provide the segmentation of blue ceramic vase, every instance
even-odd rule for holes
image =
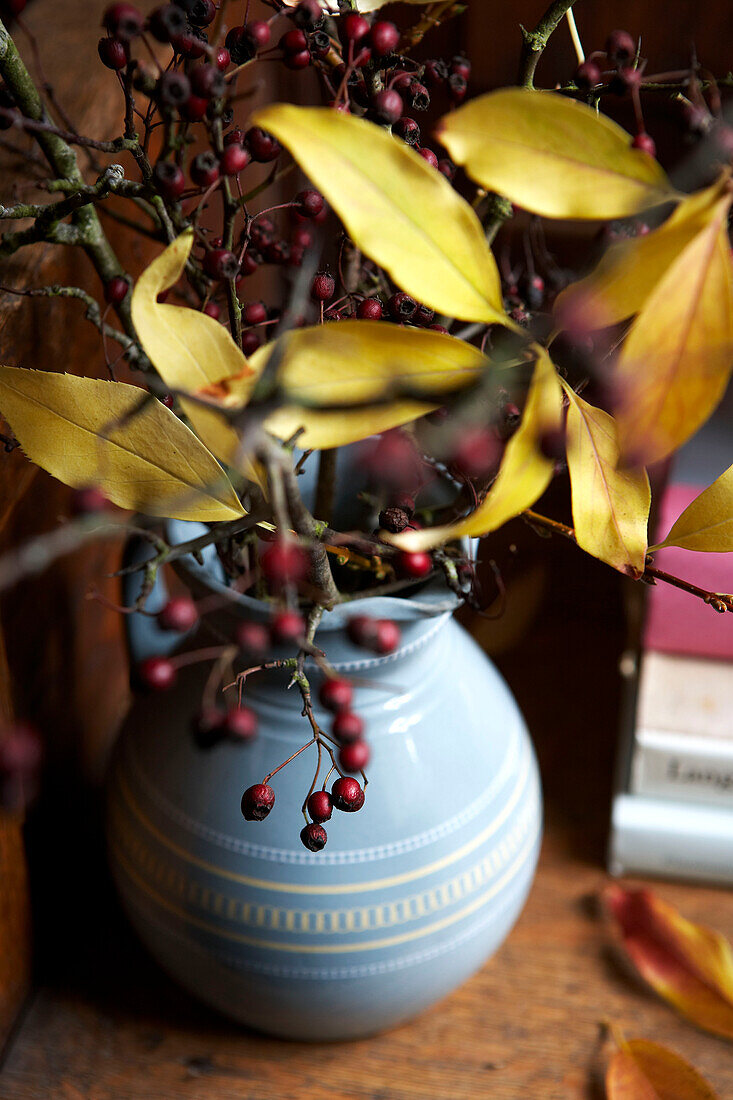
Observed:
[[[480,968],[505,939],[521,911],[535,871],[541,832],[541,795],[534,753],[518,706],[494,666],[452,617],[453,601],[439,584],[410,598],[366,598],[326,614],[316,639],[339,674],[357,681],[355,707],[365,719],[372,752],[365,805],[357,814],[333,812],[325,850],[313,855],[300,844],[301,806],[315,769],[315,748],[306,750],[273,779],[277,803],[265,822],[245,822],[239,809],[242,790],[260,780],[308,739],[297,688],[286,692],[287,674],[259,674],[248,679],[246,700],[259,717],[259,737],[247,744],[222,742],[209,749],[198,747],[190,731],[200,703],[206,670],[189,669],[172,693],[137,700],[117,745],[110,774],[108,834],[112,869],[126,910],[141,939],[164,968],[194,995],[243,1024],[290,1039],[329,1040],[357,1038],[395,1026],[442,998]],[[345,633],[346,618],[356,613],[396,619],[403,633],[399,650],[387,657],[370,656],[353,646]],[[129,629],[133,660],[171,648],[171,636],[158,631],[153,619],[134,616]],[[203,594],[226,587],[210,553],[204,565],[186,564],[189,583]],[[231,635],[232,614],[264,619],[267,610],[255,600],[239,596],[227,603],[228,624],[218,624]],[[316,689],[320,676],[312,666],[306,670]],[[316,713],[328,730],[328,714]],[[165,599],[159,587],[152,601]]]

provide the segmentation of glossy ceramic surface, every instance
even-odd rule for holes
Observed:
[[[190,670],[174,693],[138,701],[117,747],[109,783],[109,842],[113,869],[125,906],[141,938],[164,967],[194,995],[249,1026],[292,1038],[345,1039],[373,1033],[404,1021],[448,993],[482,965],[504,940],[521,910],[534,874],[541,830],[540,789],[533,750],[516,703],[491,663],[453,619],[444,593],[425,591],[413,600],[359,600],[358,611],[400,618],[403,636],[400,651],[385,658],[370,657],[346,640],[343,609],[327,618],[317,638],[337,670],[359,682],[355,706],[366,720],[372,752],[365,808],[353,815],[333,811],[326,849],[314,855],[300,845],[301,803],[313,776],[316,749],[305,751],[273,779],[277,803],[264,823],[244,822],[239,807],[242,789],[263,777],[308,738],[298,698],[280,675],[253,677],[246,696],[261,720],[259,738],[247,745],[222,743],[207,751],[195,746],[190,721],[200,703],[204,674]],[[171,637],[158,635],[150,618],[132,624],[132,644],[138,655],[159,650]],[[218,584],[210,563],[192,571],[208,589]],[[262,614],[253,601],[238,600],[233,613]]]

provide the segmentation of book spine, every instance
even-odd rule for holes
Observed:
[[[608,860],[609,870],[613,875],[645,875],[729,885],[733,882],[733,813],[726,809],[705,807],[624,793],[615,795],[612,808],[612,821]]]
[[[629,788],[632,793],[686,802],[733,808],[733,741],[698,737],[651,730],[637,730],[633,744]]]

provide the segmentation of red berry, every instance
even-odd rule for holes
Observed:
[[[395,320],[402,321],[410,320],[413,316],[417,308],[417,302],[404,292],[398,292],[390,297],[387,303],[387,308],[390,314]]]
[[[294,230],[292,235],[291,242],[292,247],[297,249],[304,250],[312,246],[313,242],[313,236],[310,230],[303,226],[297,226]]]
[[[177,678],[177,671],[172,661],[164,657],[152,657],[143,661],[138,667],[138,675],[142,684],[149,689],[156,691],[166,691],[173,686]]]
[[[630,60],[635,56],[636,50],[636,44],[634,38],[627,32],[623,30],[615,30],[609,36],[606,43],[606,52],[609,59],[615,63],[623,63]]]
[[[341,27],[344,38],[348,41],[355,42],[359,42],[369,33],[370,27],[368,21],[362,16],[354,12],[346,15],[343,19]]]
[[[242,310],[242,319],[246,325],[257,325],[261,324],[267,320],[267,310],[263,301],[250,302],[243,305]]]
[[[632,142],[632,147],[645,153],[652,157],[656,157],[656,144],[649,134],[645,132],[636,134]]]
[[[447,158],[444,158],[438,161],[438,170],[451,183],[455,177],[457,169],[455,165]]]
[[[378,57],[383,57],[393,52],[399,42],[400,36],[398,29],[394,23],[384,20],[380,20],[373,25],[370,32],[369,39],[373,53]]]
[[[243,333],[241,344],[242,350],[246,358],[247,357],[252,356],[261,345],[260,337],[256,333],[251,330]]]
[[[422,111],[427,110],[430,105],[430,95],[428,89],[423,85],[413,81],[408,88],[407,100],[411,108],[415,110]]]
[[[450,456],[450,464],[457,469],[459,473],[466,477],[473,478],[485,477],[497,467],[500,461],[503,449],[500,441],[494,432],[481,427],[464,427]]]
[[[238,128],[234,128],[226,133],[223,137],[223,145],[226,146],[233,143],[242,144],[245,138],[245,132]]]
[[[422,158],[432,167],[438,169],[438,159],[435,153],[427,147],[421,147],[416,150]]]
[[[248,32],[248,26],[234,26],[228,32],[225,39],[225,48],[229,51],[232,62],[238,66],[243,64],[255,57],[258,49],[257,45]]]
[[[218,321],[221,314],[220,306],[216,302],[208,301],[201,311],[213,319]]]
[[[437,59],[430,59],[425,64],[424,77],[425,83],[429,86],[434,88],[442,85],[448,80],[448,68],[444,61]]]
[[[356,315],[358,319],[380,320],[383,316],[383,309],[381,301],[377,298],[368,298],[361,301],[356,308]]]
[[[207,42],[205,33],[192,27],[187,27],[183,33],[179,34],[172,38],[171,42],[175,50],[185,57],[192,60],[199,59],[205,55],[207,47]]]
[[[216,157],[212,152],[208,151],[196,156],[191,164],[190,173],[193,183],[201,187],[210,187],[219,177],[219,165]]]
[[[421,579],[428,575],[433,570],[433,563],[429,554],[425,552],[409,552],[405,551],[398,554],[395,560],[396,567],[399,573],[403,576],[412,579]]]
[[[270,647],[270,634],[268,628],[262,623],[245,621],[238,624],[235,633],[235,641],[248,657],[260,658],[266,655]]]
[[[190,71],[190,81],[192,90],[195,95],[209,99],[222,96],[226,90],[226,84],[218,69],[213,64],[205,63],[194,67]]]
[[[466,80],[470,79],[471,71],[471,63],[464,53],[456,56],[452,59],[450,67],[451,73],[462,76]]]
[[[128,3],[115,3],[106,9],[103,18],[102,24],[111,36],[124,41],[128,41],[142,32],[144,21],[142,13],[135,7]]]
[[[332,799],[329,793],[324,790],[313,791],[307,802],[307,810],[312,819],[319,824],[330,819],[332,815],[333,807]]]
[[[419,145],[421,137],[419,124],[414,120],[406,116],[398,119],[392,126],[392,134],[401,139],[407,144],[412,146]]]
[[[319,697],[322,706],[330,711],[337,712],[348,710],[353,700],[353,687],[349,681],[338,678],[331,678],[324,681],[320,688]]]
[[[240,278],[251,276],[258,270],[259,262],[251,252],[246,252],[242,258],[240,269]]]
[[[308,44],[306,36],[301,29],[292,29],[281,36],[279,43],[279,47],[286,53],[294,54],[308,49]]]
[[[267,784],[262,783],[250,786],[243,794],[241,802],[241,811],[245,819],[260,821],[265,819],[273,808],[275,801],[275,791]]]
[[[374,641],[373,648],[376,653],[380,655],[386,655],[390,654],[396,650],[400,644],[401,636],[400,629],[394,621],[387,619],[377,620],[376,635]]]
[[[281,150],[280,142],[270,134],[258,127],[253,127],[246,133],[246,143],[253,159],[262,163],[268,162],[276,158]]]
[[[311,56],[308,50],[304,50],[297,53],[286,54],[283,60],[286,67],[294,71],[301,70],[307,67],[311,64]]]
[[[155,166],[153,173],[153,178],[158,190],[164,198],[173,201],[179,198],[185,188],[185,177],[180,167],[171,161],[159,161]]]
[[[364,723],[362,718],[353,711],[342,709],[335,716],[332,727],[332,733],[338,740],[344,743],[349,743],[362,739],[364,732]]]
[[[21,14],[25,9],[27,0],[5,0],[7,8],[12,15],[17,16]]]
[[[424,305],[419,304],[412,319],[413,324],[424,327],[430,326],[434,319],[434,310],[430,309]]]
[[[187,20],[182,10],[173,3],[168,3],[154,10],[149,17],[149,29],[156,40],[162,43],[169,43],[177,36],[185,32],[187,28]]]
[[[448,89],[451,102],[455,105],[461,104],[467,95],[468,85],[466,80],[463,76],[453,73],[449,76],[448,83]]]
[[[216,15],[216,7],[213,0],[186,0],[184,5],[188,20],[193,25],[199,27],[204,27],[210,25],[213,21]]]
[[[366,741],[360,740],[356,740],[341,747],[338,753],[339,766],[345,771],[352,773],[363,771],[366,767],[370,758],[370,750]]]
[[[245,741],[253,739],[257,735],[258,720],[254,710],[242,706],[229,709],[222,718],[221,727],[222,731],[225,735],[234,739]]]
[[[298,644],[303,640],[305,633],[305,621],[297,611],[285,610],[274,614],[271,624],[271,630],[273,641],[281,645],[291,645]]]
[[[289,584],[296,585],[302,583],[308,576],[310,569],[310,555],[296,543],[279,540],[269,545],[260,556],[260,567],[263,575],[270,585],[277,590]]]
[[[588,91],[601,83],[602,79],[602,74],[598,65],[591,61],[583,61],[577,68],[575,76],[575,80],[578,87]]]
[[[239,267],[235,255],[226,249],[218,248],[205,253],[202,263],[205,273],[215,280],[226,280],[236,277]]]
[[[114,70],[120,70],[125,67],[129,59],[128,50],[126,44],[119,40],[114,38],[103,37],[99,40],[98,47],[98,54],[103,64],[108,68]]]
[[[320,192],[314,189],[307,189],[298,193],[295,197],[294,201],[297,212],[307,218],[314,218],[318,216],[324,208],[325,204],[323,197]]]
[[[309,850],[313,852],[317,852],[323,849],[327,842],[327,835],[326,831],[321,824],[315,823],[309,823],[300,831],[300,838],[304,846]]]
[[[347,633],[354,644],[382,655],[386,655],[396,650],[399,645],[401,637],[399,627],[391,620],[374,618],[362,615],[351,618],[347,625]]]
[[[356,812],[363,806],[365,798],[364,791],[356,780],[350,777],[340,777],[334,783],[331,790],[333,804],[336,808],[345,812]]]
[[[227,176],[235,176],[245,169],[251,161],[251,155],[249,151],[241,145],[234,143],[230,143],[224,149],[220,161],[220,165],[222,173]]]
[[[97,487],[89,486],[75,490],[72,497],[71,508],[73,514],[77,516],[90,515],[105,511],[111,505],[108,499]]]
[[[291,14],[291,17],[297,26],[309,29],[316,27],[323,21],[324,13],[320,5],[317,0],[300,0]]]
[[[9,726],[0,727],[0,774],[10,775],[29,774],[35,771],[40,765],[43,753],[43,746],[37,730],[29,724],[24,722],[19,722]],[[330,796],[327,796],[330,803]]]
[[[214,62],[217,68],[222,72],[227,69],[231,62],[231,56],[229,50],[225,47],[218,47],[214,56]]]
[[[199,121],[205,117],[208,109],[208,99],[199,96],[191,95],[183,106],[181,112],[188,121]]]
[[[163,405],[171,410],[174,406],[175,400],[173,395],[167,392],[161,399]]]
[[[174,108],[182,108],[191,96],[191,88],[189,79],[183,72],[172,71],[161,74],[156,86],[156,95],[158,99],[165,107]]]
[[[129,285],[127,279],[121,276],[115,276],[105,285],[104,292],[105,298],[108,303],[116,305],[121,303],[127,295],[129,289]]]
[[[385,89],[377,94],[373,100],[373,107],[378,120],[388,125],[392,125],[398,121],[402,115],[404,108],[404,104],[402,99],[398,92],[393,89]]]
[[[246,34],[250,40],[258,50],[266,48],[269,44],[271,39],[271,31],[270,26],[265,20],[254,20],[244,26]]]
[[[311,297],[314,301],[321,302],[329,301],[334,296],[335,290],[335,281],[333,277],[326,272],[318,272],[314,278],[311,290]]]
[[[193,599],[188,596],[181,596],[170,599],[157,615],[157,621],[161,629],[183,633],[188,631],[196,625],[199,619],[199,614]]]

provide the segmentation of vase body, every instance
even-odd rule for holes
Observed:
[[[173,693],[137,701],[115,751],[109,782],[109,843],[112,868],[126,910],[144,943],[166,970],[195,995],[245,1025],[290,1038],[328,1040],[361,1037],[399,1024],[441,998],[478,969],[503,941],[519,915],[534,874],[541,831],[540,788],[533,749],[516,703],[492,664],[446,610],[421,614],[406,600],[388,600],[402,627],[402,647],[389,657],[366,656],[346,639],[343,610],[317,638],[337,672],[357,682],[355,709],[364,717],[372,752],[364,808],[354,815],[333,811],[325,850],[313,855],[300,844],[301,806],[315,770],[315,746],[305,750],[273,779],[276,805],[264,822],[245,822],[240,813],[241,793],[293,753],[309,736],[296,688],[286,691],[286,674],[259,674],[248,679],[246,701],[259,715],[259,737],[246,744],[224,742],[203,750],[191,735],[192,718],[200,705],[205,672],[189,669]],[[384,601],[360,601],[359,611],[378,614]],[[330,716],[317,710],[318,719],[328,731]],[[308,671],[316,689],[320,676],[312,666]]]

